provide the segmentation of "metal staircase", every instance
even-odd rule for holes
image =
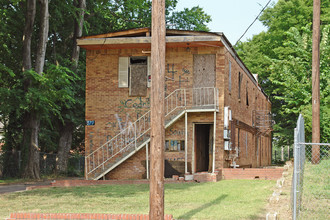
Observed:
[[[85,157],[85,169],[86,179],[92,179],[96,180],[101,178],[145,146],[150,140],[150,110],[129,126]],[[218,111],[218,96],[219,98],[218,88],[208,87],[205,88],[178,89],[169,94],[165,99],[165,128],[169,127],[179,119],[187,112],[203,112]]]
[[[273,118],[272,120],[272,115],[270,111],[264,110],[254,110],[253,113],[252,117],[253,119],[253,126],[257,129],[258,135],[263,134],[265,134],[270,132],[274,129],[272,129],[274,122]]]

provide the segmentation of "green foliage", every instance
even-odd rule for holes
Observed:
[[[100,33],[144,27],[151,27],[151,12],[152,0],[123,0],[109,1],[99,0],[97,1],[93,1],[87,2],[88,15],[86,17],[86,29],[85,27],[86,34]],[[178,0],[166,0],[165,7],[166,5],[165,11],[168,28],[172,28],[189,30],[204,31],[209,30],[207,25],[211,20],[210,16],[205,13],[199,6],[193,7],[190,9],[186,8],[182,11],[175,11]]]
[[[207,15],[203,10],[203,9],[198,6],[197,6],[190,9],[186,8],[182,11],[178,12],[173,12],[172,17],[171,15],[170,21],[173,21],[173,28],[176,29],[192,30],[199,31],[209,31],[209,28],[207,27],[207,23],[211,22],[211,16]]]
[[[313,10],[311,1],[303,0],[291,0],[289,1],[279,0],[277,4],[270,8],[266,9],[260,18],[261,22],[268,28],[268,31],[260,33],[245,43],[240,42],[237,46],[238,53],[244,62],[253,73],[259,74],[259,82],[267,94],[269,94],[272,102],[272,110],[276,124],[274,126],[274,140],[275,146],[291,145],[293,142],[293,132],[299,113],[303,114],[305,118],[307,141],[311,141],[311,122],[312,118],[311,111],[311,94],[312,86],[311,82],[312,40],[312,20]],[[323,1],[321,10],[322,12],[321,16],[322,24],[321,29],[320,60],[320,80],[321,102],[321,142],[329,142],[330,127],[326,120],[329,119],[330,106],[329,101],[329,74],[330,70],[329,61],[329,17],[325,16],[329,13],[329,1]]]
[[[302,209],[299,218],[302,219],[327,219],[329,216],[329,209],[330,189],[330,178],[329,174],[330,164],[330,159],[321,161],[319,165],[314,165],[310,163],[305,163],[304,178],[303,188],[302,205]]]

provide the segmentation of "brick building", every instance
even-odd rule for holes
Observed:
[[[166,30],[166,79],[165,122],[166,126],[165,159],[165,177],[176,175],[208,173],[214,174],[224,168],[239,167],[258,167],[271,165],[271,122],[270,118],[271,104],[267,96],[259,86],[256,76],[250,73],[238,56],[230,43],[222,33],[215,33],[175,30]],[[152,83],[150,64],[151,33],[149,28],[136,29],[99,35],[84,37],[78,40],[78,45],[86,50],[86,175],[86,179],[135,179],[148,178],[149,173],[150,109],[150,87]]]

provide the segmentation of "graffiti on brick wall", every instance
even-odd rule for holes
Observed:
[[[133,99],[131,98],[123,100],[120,100],[120,104],[119,106],[120,112],[122,112],[126,109],[137,109],[150,108],[150,97],[145,98],[141,97],[137,97]]]
[[[171,127],[168,131],[168,134],[172,136],[184,136],[185,135],[185,131],[184,130],[180,130],[172,128]]]
[[[184,83],[188,83],[189,81],[189,77],[190,73],[189,69],[185,68],[185,67],[183,68],[179,71],[175,70],[175,64],[167,64],[167,73],[168,73],[165,79],[167,81],[165,82],[178,82],[178,88],[181,88],[183,82]],[[165,85],[165,91],[167,94],[168,83],[167,83]],[[171,90],[170,92],[172,92]]]
[[[111,121],[106,123],[106,128],[111,128],[111,130],[117,130],[117,128],[119,132],[121,132],[127,128],[132,127],[133,122],[132,121],[129,113],[126,113],[125,117],[118,116],[120,115],[118,114],[114,114],[116,121]]]
[[[141,97],[137,97],[133,99],[131,98],[120,100],[120,103],[118,107],[119,108],[119,112],[122,113],[127,114],[128,112],[132,113],[132,110],[136,115],[136,119],[142,116],[150,107],[150,97],[145,97],[147,98]]]
[[[126,114],[126,119],[124,124],[124,120],[122,120],[122,118],[117,114],[115,114],[115,118],[116,117],[119,129],[121,132],[127,128],[129,129],[132,128],[133,124],[131,120],[130,119],[129,113]]]

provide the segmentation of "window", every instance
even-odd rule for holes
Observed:
[[[229,77],[228,75],[229,79],[228,78],[229,85],[228,83],[229,92],[231,92],[231,87],[232,87],[231,83],[232,85],[231,80],[231,62],[229,59]]]
[[[249,106],[248,92],[248,82],[246,82],[246,105]]]
[[[121,88],[128,88],[128,81],[129,63],[129,57],[119,57],[118,77],[118,83],[119,83],[118,87]]]
[[[185,144],[183,140],[166,140],[165,143],[165,151],[167,152],[171,152],[184,151],[185,149]]]
[[[146,88],[151,86],[150,63],[151,65],[150,58],[151,57],[141,56],[131,57],[119,57],[118,78],[118,88],[129,88],[129,96],[146,96],[147,92]]]
[[[242,74],[239,72],[238,78],[239,76],[238,81],[239,82],[238,89],[238,98],[240,101],[241,97],[241,87],[243,76],[243,74]]]
[[[236,151],[237,155],[238,156],[239,156],[240,150],[240,130],[238,127],[237,132],[237,153]]]

